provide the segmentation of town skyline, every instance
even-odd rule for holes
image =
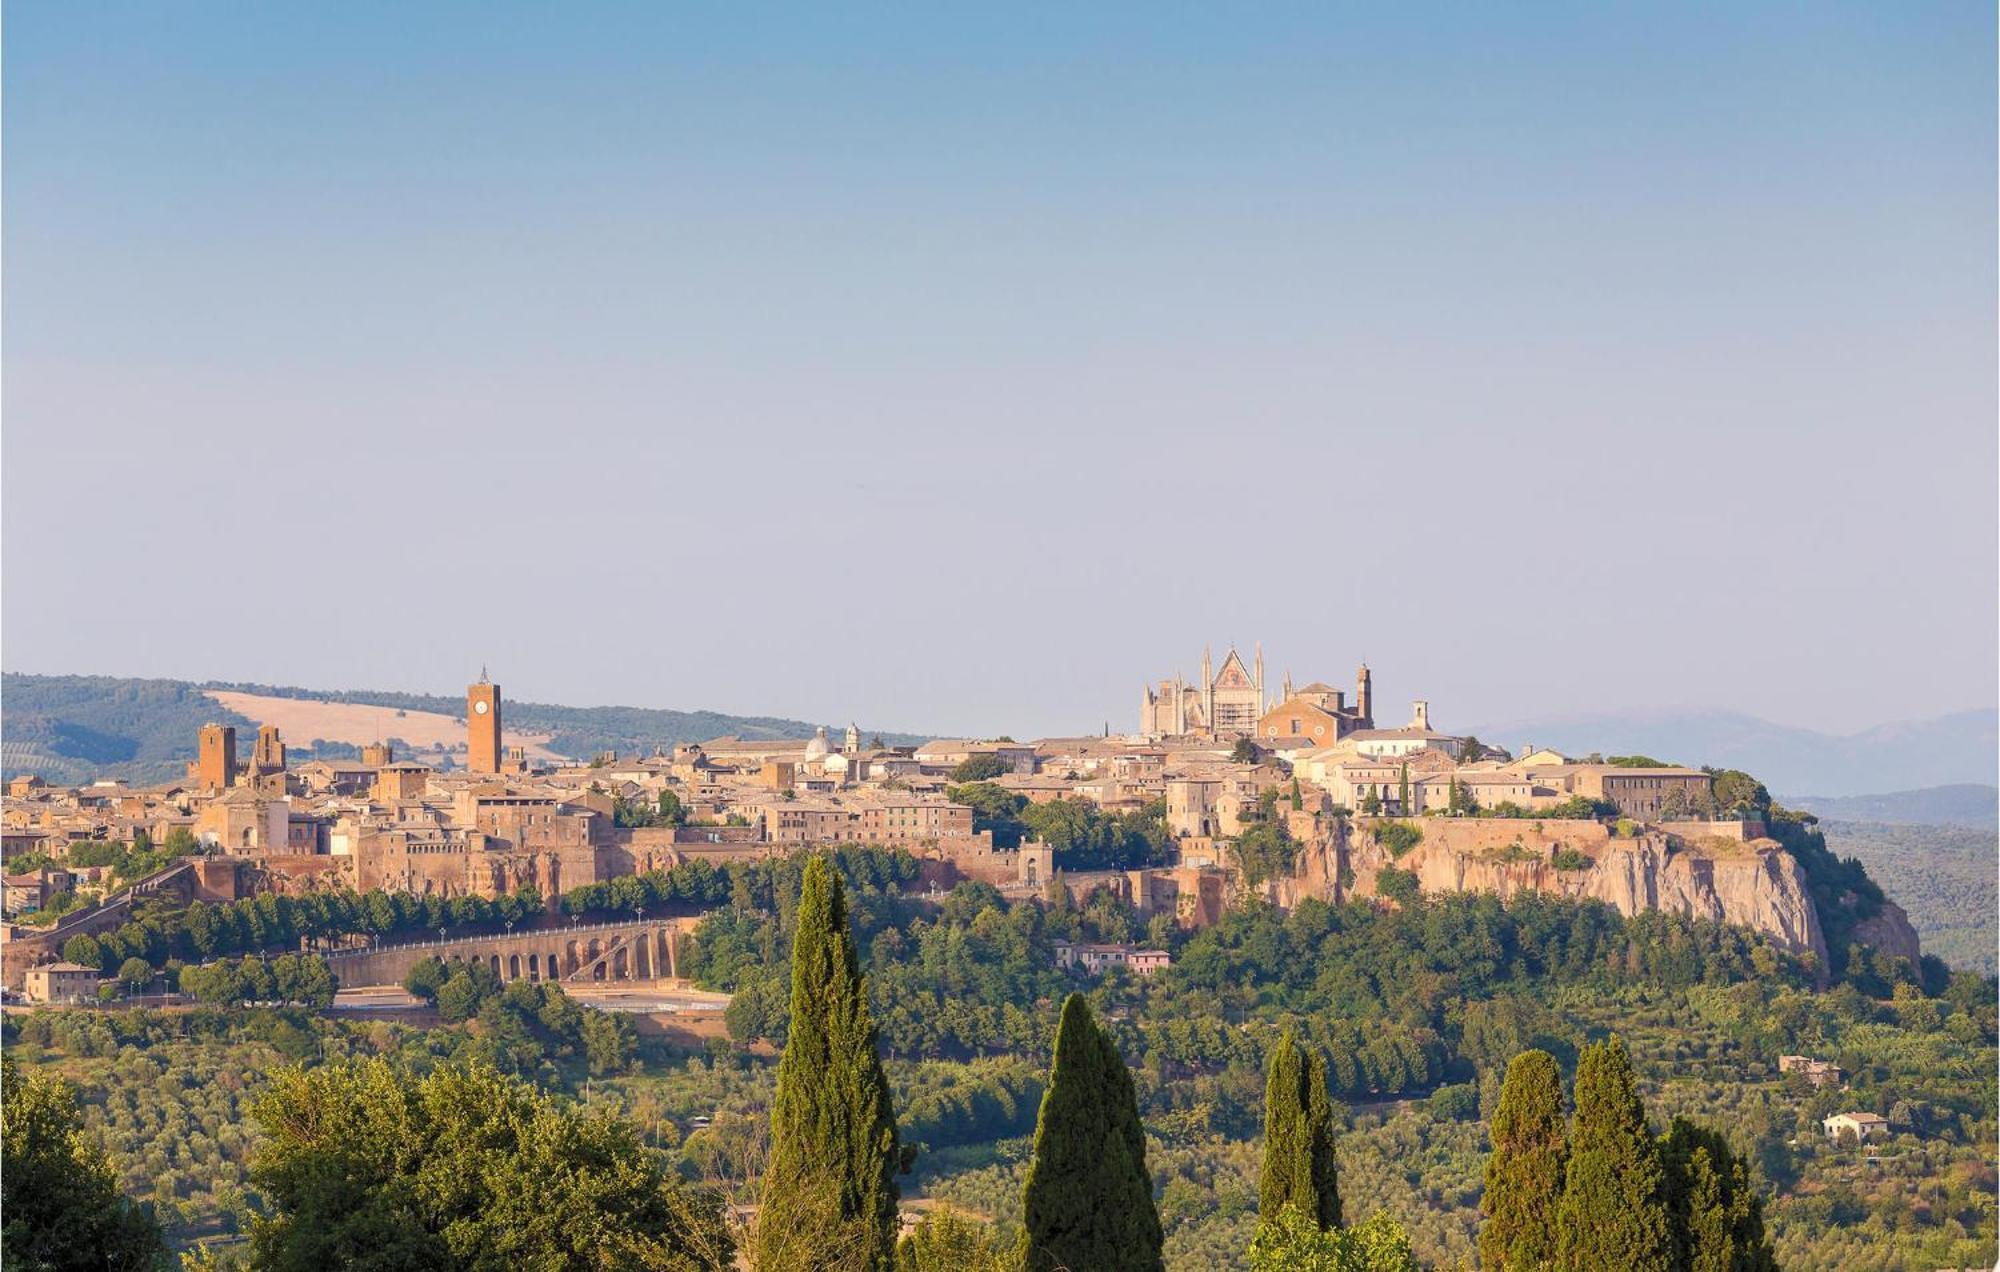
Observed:
[[[512,695],[527,703],[583,709],[628,708],[748,717],[776,717],[804,723],[836,726],[865,718],[864,730],[912,736],[1084,736],[1108,728],[1114,733],[1132,733],[1130,684],[1122,702],[1107,688],[1100,711],[1086,708],[1034,717],[1043,722],[1038,728],[1019,724],[1020,715],[975,720],[969,710],[944,708],[936,719],[896,719],[864,703],[825,698],[834,705],[821,712],[758,696],[749,703],[702,699],[690,695],[643,701],[633,694],[594,702],[565,695],[545,679],[509,671],[506,680]],[[1975,701],[1933,712],[1909,712],[1866,720],[1851,728],[1821,728],[1799,720],[1762,714],[1728,701],[1694,699],[1587,704],[1565,711],[1538,704],[1532,691],[1499,706],[1468,712],[1446,696],[1418,692],[1402,695],[1399,687],[1386,708],[1389,715],[1404,713],[1417,698],[1446,704],[1456,726],[1478,730],[1538,723],[1586,725],[1612,719],[1640,721],[1707,716],[1732,716],[1837,740],[1903,725],[1922,724],[1994,710],[1991,703]],[[143,673],[122,669],[10,666],[6,673],[47,677],[106,677],[114,679],[161,679],[199,685],[249,684],[333,695],[348,693],[455,696],[466,675],[435,683],[313,683],[299,676],[256,677],[227,674],[188,674],[169,669]],[[1324,669],[1306,674],[1273,665],[1272,686],[1288,675],[1303,683],[1337,675]],[[1213,647],[1217,662],[1234,647],[1223,643]],[[1191,674],[1198,667],[1199,657],[1182,660]],[[475,674],[485,663],[467,664]],[[1255,645],[1238,652],[1250,657]]]

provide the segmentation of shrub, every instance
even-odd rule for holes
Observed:
[[[1393,859],[1398,859],[1423,840],[1423,830],[1413,823],[1402,821],[1387,821],[1375,827],[1374,834],[1376,842],[1385,848]]]
[[[1379,895],[1406,907],[1413,904],[1421,894],[1417,875],[1413,872],[1391,867],[1382,867],[1376,875],[1376,888]]]
[[[1553,855],[1552,864],[1557,871],[1577,871],[1591,868],[1595,863],[1589,856],[1572,847],[1563,847]]]
[[[1427,1102],[1427,1107],[1432,1116],[1442,1120],[1459,1121],[1476,1120],[1479,1112],[1479,1090],[1477,1084],[1469,1082],[1442,1086],[1432,1093]]]

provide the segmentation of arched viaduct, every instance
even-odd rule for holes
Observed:
[[[328,955],[329,966],[343,988],[400,985],[412,968],[427,956],[447,962],[476,962],[488,966],[504,983],[517,980],[570,982],[654,980],[678,977],[679,945],[700,921],[700,916],[543,928],[509,933],[336,952]]]

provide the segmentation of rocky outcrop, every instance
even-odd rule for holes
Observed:
[[[1875,915],[1857,922],[1852,930],[1854,939],[1888,954],[1902,957],[1910,961],[1913,967],[1919,964],[1921,957],[1919,938],[1903,909],[1893,902],[1885,900]]]
[[[1802,866],[1774,840],[1690,840],[1658,833],[1619,838],[1598,823],[1428,819],[1415,822],[1424,838],[1397,858],[1376,841],[1368,821],[1301,852],[1292,875],[1276,889],[1281,902],[1312,896],[1330,900],[1375,896],[1378,871],[1389,865],[1414,873],[1423,892],[1488,891],[1505,898],[1525,890],[1602,901],[1628,916],[1649,908],[1753,928],[1789,952],[1814,955],[1818,967],[1828,966],[1825,940]],[[1890,941],[1898,939],[1889,916],[1894,907],[1885,905],[1880,921]],[[1567,866],[1584,857],[1589,864],[1581,868],[1557,869],[1558,854]],[[1877,944],[1896,953],[1905,952],[1886,940]]]

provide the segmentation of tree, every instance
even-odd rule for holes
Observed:
[[[1761,1201],[1751,1180],[1747,1164],[1733,1154],[1722,1134],[1676,1117],[1661,1145],[1668,1211],[1673,1234],[1677,1268],[1692,1272],[1776,1272],[1776,1256],[1765,1232]]]
[[[410,994],[434,1002],[443,984],[450,979],[449,971],[440,959],[433,955],[419,959],[405,976],[403,986]]]
[[[991,1227],[944,1207],[927,1213],[898,1245],[895,1263],[896,1272],[1005,1272],[1006,1262],[996,1247]]]
[[[690,1191],[673,1176],[663,1155],[643,1147],[633,1126],[605,1113],[584,1113],[485,1066],[444,1065],[418,1079],[381,1059],[277,1072],[252,1109],[265,1135],[250,1172],[274,1212],[253,1224],[254,1266],[274,1272],[303,1272],[323,1268],[529,1267],[576,1272],[721,1269],[733,1255],[716,1200]]]
[[[1273,1223],[1286,1207],[1295,1207],[1323,1229],[1338,1227],[1341,1221],[1331,1103],[1326,1091],[1324,1061],[1312,1050],[1300,1047],[1289,1029],[1273,1051],[1268,1067],[1265,1107],[1265,1145],[1259,1197],[1260,1224]]]
[[[83,966],[102,969],[105,956],[100,942],[94,937],[87,935],[78,935],[67,940],[62,947],[62,957],[64,961]]]
[[[1230,758],[1232,762],[1246,764],[1258,764],[1261,759],[1260,752],[1252,739],[1246,737],[1238,739],[1231,751]]]
[[[0,1109],[0,1243],[5,1248],[5,1268],[53,1272],[151,1269],[165,1253],[161,1234],[150,1213],[121,1194],[116,1173],[100,1148],[84,1134],[71,1085],[50,1074],[20,1068],[12,1056],[0,1056],[0,1084],[5,1094]]]
[[[1492,1153],[1487,1163],[1481,1209],[1485,1218],[1478,1241],[1481,1265],[1487,1269],[1531,1271],[1552,1265],[1556,1252],[1556,1216],[1563,1194],[1567,1149],[1561,1073],[1554,1057],[1540,1049],[1518,1053],[1508,1066],[1491,1126]]]
[[[1392,1218],[1382,1211],[1350,1229],[1323,1230],[1297,1206],[1287,1206],[1271,1221],[1261,1222],[1248,1254],[1251,1272],[1418,1272],[1408,1233]]]
[[[134,957],[126,959],[120,966],[116,977],[127,993],[135,994],[145,989],[154,979],[155,972],[151,964],[142,958]]]
[[[993,779],[1012,772],[1014,767],[995,753],[983,752],[969,756],[952,770],[950,780],[955,783],[989,782]]]
[[[1557,1266],[1570,1272],[1585,1272],[1614,1267],[1636,1272],[1668,1272],[1675,1264],[1665,1199],[1665,1180],[1656,1144],[1649,1131],[1623,1040],[1615,1036],[1586,1048],[1579,1061],[1575,1087],[1575,1114],[1562,1199],[1557,1212]]]
[[[1161,1272],[1163,1235],[1145,1159],[1145,1143],[1130,1072],[1111,1040],[1100,1031],[1082,995],[1071,994],[1063,1004],[1050,1078],[1040,1106],[1033,1157],[1025,1187],[1021,1260],[1028,1272],[1089,1268],[1096,1272]]]
[[[901,1159],[897,1130],[848,916],[843,886],[823,855],[808,861],[803,876],[793,944],[790,1021],[772,1109],[772,1144],[756,1238],[756,1266],[763,1272],[810,1268],[886,1269],[892,1266],[898,1222],[898,1191],[893,1177]]]
[[[1376,890],[1379,895],[1405,908],[1415,906],[1421,897],[1420,881],[1416,873],[1389,866],[1379,868],[1376,877]]]
[[[674,791],[664,789],[659,792],[656,803],[659,822],[664,825],[677,826],[684,824],[687,816],[682,802]]]

